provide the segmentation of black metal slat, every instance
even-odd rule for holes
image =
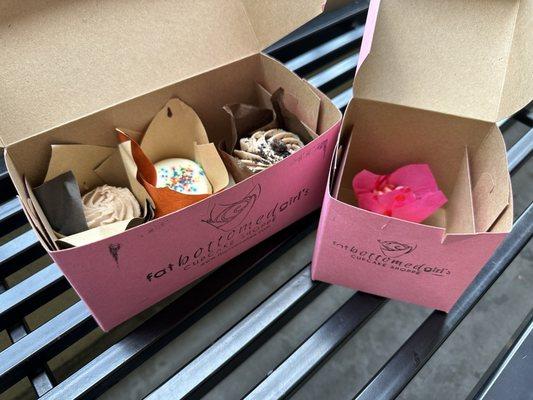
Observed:
[[[2,189],[0,192],[0,214],[0,235],[4,235],[26,223],[20,204],[17,198],[15,197],[16,193],[9,177],[3,158],[0,158],[0,186]],[[37,396],[40,396],[53,387],[53,381],[51,373],[45,368],[37,367],[34,372],[27,375]],[[15,318],[4,324],[4,320],[0,313],[0,330],[5,329],[12,342],[16,342],[26,336],[29,330],[24,324],[20,323],[21,318]],[[0,268],[4,268],[4,262],[8,265],[25,260],[15,250],[16,246],[11,242],[5,245],[0,247]],[[6,288],[5,282],[0,283],[0,297],[10,290]],[[2,279],[8,274],[1,275]],[[0,299],[0,308],[3,302]],[[4,251],[9,251],[5,256]],[[13,271],[18,268],[12,268]]]
[[[53,385],[50,371],[46,368],[37,367],[33,373],[27,375],[37,395],[40,396],[53,387]],[[13,343],[16,342],[26,336],[29,330],[27,326],[19,322],[18,324],[14,324],[6,329],[6,332]],[[0,283],[0,296],[5,292],[5,282]]]
[[[51,264],[11,288],[0,294],[0,331],[20,320],[23,316],[27,315],[54,298],[61,293],[67,290],[70,286],[59,269],[55,264]]]
[[[0,190],[0,203],[3,203],[11,199],[16,196],[16,192],[13,185],[11,184],[11,180],[8,174],[3,157],[0,157],[0,186],[3,190]]]
[[[63,350],[96,327],[96,323],[83,303],[80,301],[62,312],[35,330],[29,333],[0,353],[0,392],[4,391],[25,376],[35,373],[39,366]]]
[[[350,30],[344,34],[334,38],[317,47],[310,50],[286,62],[285,66],[292,71],[301,75],[306,75],[321,65],[323,65],[333,59],[349,52],[352,53],[358,48],[363,35],[364,25],[361,25]]]
[[[511,171],[517,169],[522,164],[528,160],[533,150],[533,127],[508,151],[509,168]],[[533,126],[533,120],[532,123]]]
[[[57,399],[95,398],[146,359],[203,316],[259,272],[281,254],[316,228],[319,214],[313,213],[283,230],[233,259],[204,279],[188,292],[184,294],[146,321],[120,341],[112,346],[54,388],[42,398]],[[18,363],[6,369],[2,368],[4,353],[0,353],[0,382],[4,374],[24,374],[24,368],[34,357],[35,350],[27,357],[18,357]],[[13,357],[17,357],[17,350],[13,350]],[[65,326],[71,322],[65,321]]]
[[[236,359],[247,349],[245,357],[258,346],[260,341],[269,337],[278,327],[280,319],[290,311],[294,314],[315,297],[326,285],[311,281],[310,276],[310,270],[309,265],[298,273],[238,323],[164,384],[147,397],[150,400],[171,398],[176,400],[188,397],[194,392],[194,397],[199,397],[215,385],[219,381],[212,378],[231,362],[237,364]]]
[[[29,378],[36,393],[37,397],[41,397],[42,396],[54,387],[53,378],[51,378],[52,374],[53,373],[42,370],[34,374],[30,375]]]
[[[359,54],[357,53],[345,58],[313,76],[308,79],[309,83],[316,87],[322,91],[326,92],[332,89],[336,86],[349,80],[353,77],[357,65]]]
[[[41,366],[36,366],[34,370],[28,374],[28,378],[32,385],[34,389],[37,396],[41,396],[48,391],[53,387],[53,383],[52,375],[48,369]],[[27,335],[29,330],[26,326],[20,324],[12,328],[7,329],[7,332],[13,343],[21,339]]]
[[[18,199],[14,197],[6,202],[1,204],[0,205],[0,236],[4,235],[23,225],[27,222]]]
[[[468,400],[499,399],[518,399],[529,400],[533,399],[533,393],[531,379],[533,376],[533,309],[523,322],[512,338],[481,379],[472,392],[468,397]]]
[[[517,114],[516,119],[526,125],[531,126],[533,125],[533,103],[531,103],[523,109]]]
[[[339,9],[320,16],[313,21],[299,28],[287,36],[269,47],[264,51],[282,62],[286,62],[294,57],[294,49],[297,48],[303,53],[324,43],[323,37],[336,36],[345,32],[349,29],[354,22],[358,19],[363,23],[366,16],[366,12],[369,4],[369,0],[354,0],[349,4]]]
[[[45,251],[37,239],[33,231],[29,230],[0,246],[0,278],[4,278],[9,275],[21,269],[28,264],[34,261],[45,254]]]
[[[249,400],[263,400],[284,398],[292,392],[296,386],[308,377],[311,371],[319,367],[340,346],[361,328],[385,302],[383,298],[358,291],[345,303],[296,350],[264,380],[251,391],[245,398]]]
[[[344,109],[347,107],[348,103],[353,96],[353,89],[354,88],[350,87],[334,97],[332,101],[335,105],[339,109],[344,112]]]
[[[322,365],[323,361],[337,349],[348,338],[356,332],[361,326],[386,300],[378,297],[358,292],[346,303],[351,306],[342,307],[325,323],[303,344],[254,389],[249,395],[249,399],[273,399],[285,397]],[[524,144],[520,141],[508,152],[509,167],[512,173],[523,159],[528,157],[529,153],[511,150],[516,147]],[[373,300],[373,307],[364,307],[354,312],[353,307],[357,307],[359,295],[368,301],[367,296]],[[367,399],[373,399],[379,392],[379,388]],[[351,321],[351,323],[338,324],[338,321]],[[528,221],[521,220],[522,225],[526,225]],[[328,334],[333,330],[337,333],[334,335]],[[435,312],[439,315],[444,313]]]
[[[37,273],[13,288],[6,288],[5,281],[0,287],[0,330],[5,329],[12,342],[15,343],[25,338],[31,330],[21,319],[44,302],[40,295],[45,286],[46,273],[53,265]],[[45,254],[44,249],[38,245],[35,235],[31,230],[26,232],[12,239],[0,247],[0,278],[4,278]],[[0,200],[4,202],[0,206],[0,235],[4,235],[22,226],[27,222],[18,199],[13,185],[8,175],[2,157],[0,164]],[[55,381],[53,375],[46,364],[35,362],[26,374],[37,396],[40,397],[53,388]],[[0,393],[9,386],[3,386],[3,382],[0,378]],[[50,295],[55,296],[58,292],[50,292]]]

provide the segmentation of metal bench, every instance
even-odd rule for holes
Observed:
[[[123,378],[142,369],[155,358],[165,360],[165,345],[180,340],[187,359],[154,385],[152,376],[138,393],[151,399],[201,398],[222,382],[229,384],[243,374],[236,374],[256,352],[328,290],[328,285],[310,280],[310,254],[298,255],[299,244],[316,229],[319,213],[315,212],[231,261],[185,291],[174,296],[108,334],[101,333],[83,303],[73,295],[69,285],[56,265],[48,258],[27,224],[4,166],[0,170],[0,236],[4,236],[0,249],[0,398],[36,398],[53,399],[94,398],[104,394]],[[348,397],[359,399],[391,399],[399,396],[528,243],[533,233],[533,213],[526,187],[532,183],[530,155],[533,145],[533,109],[531,105],[500,124],[508,145],[509,169],[513,177],[521,171],[526,171],[525,186],[514,186],[515,196],[525,191],[526,199],[517,204],[518,214],[513,230],[449,314],[427,311],[416,328],[364,383],[355,385]],[[351,5],[321,16],[270,48],[266,51],[329,95],[340,109],[344,109],[351,96],[351,82],[355,70],[368,1],[354,1]],[[295,344],[291,343],[259,380],[233,383],[247,388],[239,397],[250,399],[278,399],[292,396],[311,382],[312,378],[328,365],[328,360],[370,321],[383,317],[378,311],[390,300],[356,291],[346,301],[336,305],[320,324]],[[500,398],[497,394],[506,393],[512,398],[532,398],[533,388],[527,378],[533,376],[533,334],[530,314],[470,394],[470,398]],[[192,327],[211,317],[224,303],[233,302],[242,308],[238,317],[207,343],[190,345]],[[242,300],[242,289],[261,279],[268,269],[279,281],[276,287],[262,290],[259,300],[251,306]],[[100,338],[84,348],[77,354],[76,346],[92,335]],[[68,359],[69,368],[57,368],[62,359]],[[297,260],[301,264],[287,267],[287,260]],[[329,389],[314,394],[322,399]],[[349,354],[357,363],[358,353]],[[2,346],[1,334],[7,337]],[[69,351],[76,356],[64,356]],[[344,391],[338,398],[346,398]]]

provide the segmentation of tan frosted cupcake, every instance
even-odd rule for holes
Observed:
[[[102,185],[87,193],[82,198],[83,208],[89,229],[101,226],[111,224],[115,222],[127,220],[139,217],[141,213],[139,203],[133,195],[130,190],[126,188]]]

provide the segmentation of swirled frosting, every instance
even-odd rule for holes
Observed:
[[[304,144],[296,134],[279,129],[272,129],[267,131],[257,131],[248,138],[241,138],[239,144],[241,150],[234,150],[234,155],[254,173],[259,172],[280,161],[304,147]]]
[[[138,217],[140,216],[140,207],[138,202],[129,189],[126,188],[102,185],[87,193],[82,198],[83,208],[88,227],[92,228]]]

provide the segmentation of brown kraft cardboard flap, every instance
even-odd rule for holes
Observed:
[[[22,139],[109,106],[254,54],[320,13],[325,0],[277,0],[265,2],[253,0],[180,0],[143,2],[111,0],[102,2],[95,0],[67,2],[60,0],[47,1],[31,0],[21,2],[9,0],[0,5],[0,35],[3,45],[0,61],[0,78],[3,98],[10,100],[0,103],[0,136],[5,146]]]
[[[379,7],[370,52],[360,67],[354,82],[356,97],[494,122],[519,110],[531,100],[533,93],[533,30],[530,25],[533,18],[533,0],[489,1],[485,0],[432,2],[424,0],[409,0],[401,1],[381,0]]]

